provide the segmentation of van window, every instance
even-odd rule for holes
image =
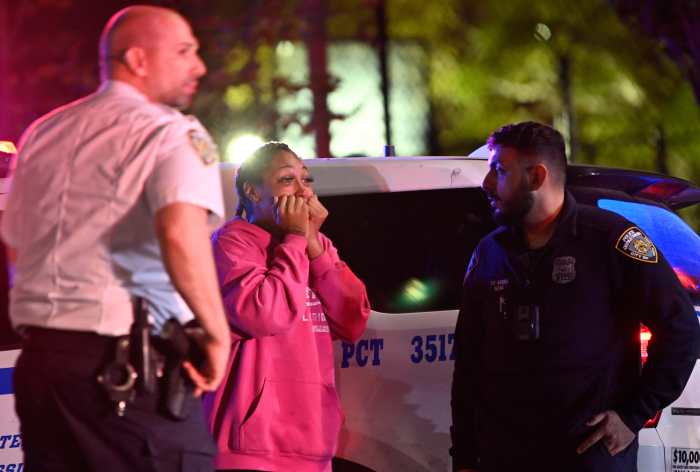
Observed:
[[[610,199],[601,199],[597,201],[599,207],[617,213],[635,223],[648,235],[663,254],[673,268],[682,284],[688,291],[696,303],[700,300],[700,237],[676,214],[664,208],[646,204]]]
[[[460,305],[462,280],[471,254],[479,240],[494,228],[486,198],[479,188],[454,189],[322,197],[322,202],[328,209],[330,214],[322,229],[338,249],[340,256],[365,283],[373,309],[384,313],[399,313],[456,309]]]

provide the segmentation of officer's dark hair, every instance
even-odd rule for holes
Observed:
[[[497,146],[514,148],[521,153],[528,156],[540,156],[549,164],[549,168],[553,173],[555,180],[564,184],[566,180],[566,173],[567,163],[563,136],[556,129],[543,124],[531,121],[506,125],[493,132],[486,141],[490,150]]]
[[[283,151],[288,152],[299,158],[297,154],[285,143],[274,141],[266,143],[259,148],[247,159],[242,163],[237,172],[235,182],[235,186],[239,200],[236,212],[236,216],[241,217],[245,214],[251,214],[253,203],[246,195],[244,189],[244,183],[248,182],[253,185],[259,185],[262,181],[262,175],[267,168],[271,160],[278,154]]]

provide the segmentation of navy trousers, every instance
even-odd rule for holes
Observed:
[[[14,372],[15,406],[20,422],[26,472],[70,472],[85,471],[108,472],[207,472],[212,471],[216,448],[206,429],[200,401],[191,397],[191,413],[185,421],[175,421],[160,414],[156,395],[138,395],[133,403],[129,404],[123,417],[118,416],[112,403],[96,380],[98,373],[112,359],[116,339],[89,333],[31,328],[24,343]]]

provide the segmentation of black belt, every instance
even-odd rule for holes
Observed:
[[[144,303],[134,303],[134,323],[129,336],[106,336],[92,332],[44,328],[31,326],[25,326],[22,349],[28,351],[55,352],[74,354],[83,358],[92,358],[100,369],[96,379],[104,388],[111,401],[115,403],[117,414],[123,415],[127,404],[132,401],[136,392],[161,398],[162,410],[172,419],[185,419],[189,414],[190,399],[194,387],[180,366],[185,359],[200,365],[203,360],[203,355],[182,326],[175,320],[166,321],[159,338],[151,338]]]
[[[109,353],[113,353],[115,348],[118,337],[101,335],[93,332],[45,328],[30,326],[26,326],[23,332],[25,336],[22,342],[22,348],[27,350],[56,351],[88,355],[100,356]]]

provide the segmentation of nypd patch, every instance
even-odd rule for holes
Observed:
[[[219,156],[217,148],[215,144],[207,134],[197,129],[191,129],[188,134],[191,144],[206,165],[211,165],[219,160]]]
[[[653,263],[658,263],[658,252],[652,241],[638,228],[633,226],[624,231],[619,238],[616,245],[616,249],[625,255],[631,258],[642,262]]]

